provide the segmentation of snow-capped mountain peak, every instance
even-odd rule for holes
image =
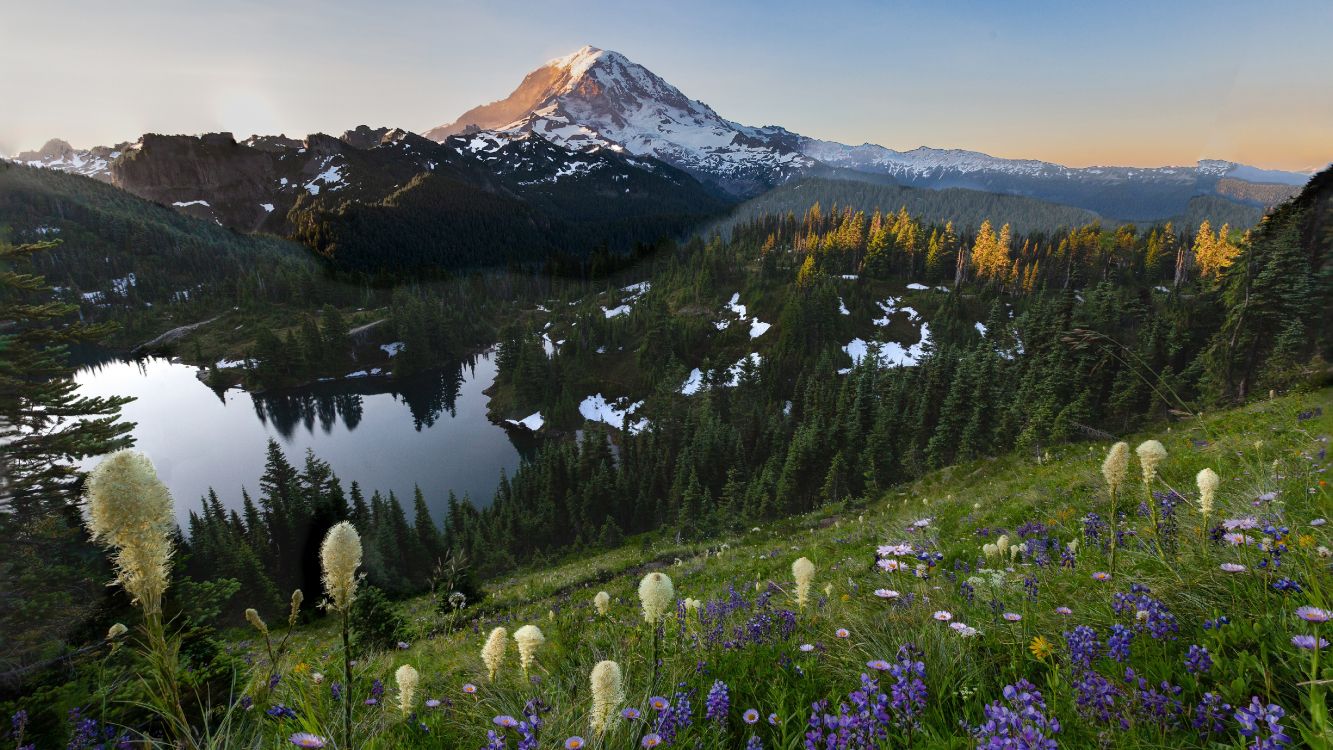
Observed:
[[[1097,198],[1105,186],[1124,192],[1141,183],[1172,184],[1180,200],[1199,192],[1209,192],[1224,178],[1293,185],[1302,184],[1307,175],[1253,169],[1230,162],[1205,159],[1194,166],[1073,168],[1040,160],[1000,158],[975,151],[921,147],[903,152],[870,143],[854,146],[802,136],[777,126],[751,127],[727,120],[705,103],[691,98],[645,67],[616,52],[586,46],[533,70],[507,98],[467,111],[455,122],[424,133],[439,142],[451,135],[481,130],[508,137],[531,132],[575,151],[593,147],[623,149],[634,155],[654,156],[736,196],[753,195],[795,176],[810,174],[870,174],[918,187],[958,187],[1033,196],[1105,211],[1139,213],[1137,209]]]
[[[777,146],[757,130],[726,120],[705,103],[690,98],[657,75],[619,53],[586,46],[575,52],[552,60],[526,76],[518,88],[506,99],[472,109],[453,123],[426,132],[425,136],[438,140],[474,130],[491,130],[512,133],[533,132],[573,150],[594,146],[623,149],[635,155],[658,157],[708,182],[715,182],[734,192],[746,192],[772,185],[815,162],[793,149]]]

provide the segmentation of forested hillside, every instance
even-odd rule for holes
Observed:
[[[1123,217],[1110,214],[1100,215],[1090,210],[1022,195],[956,187],[939,189],[892,184],[887,176],[873,182],[871,175],[859,178],[837,179],[806,178],[784,185],[739,205],[724,219],[708,226],[706,234],[716,230],[726,235],[735,227],[766,216],[803,212],[813,203],[850,207],[858,211],[893,210],[903,206],[926,223],[953,222],[961,230],[975,230],[987,218],[1002,217],[1018,232],[1047,232],[1097,221],[1113,227],[1123,222]],[[1204,220],[1246,229],[1258,222],[1263,213],[1260,207],[1212,195],[1198,195],[1181,202],[1188,210],[1169,220],[1179,226],[1196,226]],[[1167,222],[1137,221],[1142,228]]]

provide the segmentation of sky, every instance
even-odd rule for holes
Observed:
[[[779,124],[800,134],[852,144],[975,149],[1001,157],[1042,159],[1075,166],[1192,164],[1200,158],[1228,159],[1267,168],[1308,170],[1333,160],[1333,7],[1329,0],[1197,1],[1061,0],[1057,2],[914,0],[691,0],[602,2],[285,0],[202,2],[195,0],[5,0],[0,5],[0,153],[11,154],[59,136],[80,148],[135,140],[142,133],[334,133],[362,124],[404,127],[418,132],[454,119],[468,107],[505,97],[530,69],[587,44],[623,53],[729,119],[752,125]]]

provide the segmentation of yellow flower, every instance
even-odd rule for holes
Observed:
[[[1029,649],[1034,656],[1040,660],[1044,660],[1053,653],[1053,646],[1051,642],[1042,636],[1038,635],[1032,639]]]
[[[1309,534],[1302,534],[1297,537],[1297,545],[1302,548],[1308,548],[1314,545],[1315,539],[1313,535]]]
[[[293,668],[294,672],[299,674],[303,674],[309,670],[309,665],[304,662],[298,662]]]

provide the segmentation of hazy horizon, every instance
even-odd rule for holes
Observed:
[[[23,74],[1,78],[0,153],[8,155],[60,138],[80,148],[136,140],[143,132],[265,134],[339,133],[358,125],[402,127],[418,132],[452,120],[475,105],[501,99],[533,68],[587,44],[620,52],[732,120],[751,125],[775,124],[812,137],[852,144],[873,143],[903,151],[922,146],[980,151],[1000,157],[1037,159],[1072,165],[1184,166],[1206,157],[1298,172],[1324,167],[1333,157],[1333,52],[1322,39],[1333,26],[1333,5],[1294,0],[1264,5],[1189,2],[1162,9],[1146,3],[1021,3],[1000,7],[970,1],[943,8],[926,3],[847,0],[817,8],[790,2],[660,5],[626,1],[624,16],[572,16],[549,4],[529,3],[509,14],[458,3],[400,2],[372,9],[348,2],[267,4],[242,0],[224,9],[152,0],[127,6],[59,1],[10,9],[0,32],[0,64]]]

